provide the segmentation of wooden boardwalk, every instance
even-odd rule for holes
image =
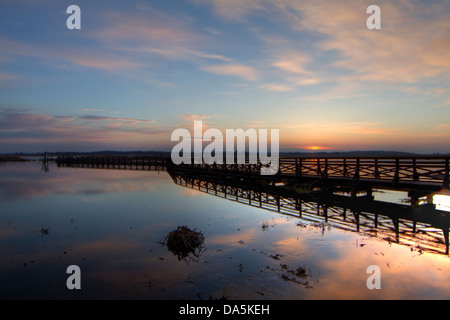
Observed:
[[[59,156],[56,160],[57,166],[62,167],[90,168],[101,169],[133,170],[159,171],[166,170],[169,158],[165,157],[144,157],[122,156]]]
[[[442,189],[450,189],[450,157],[437,156],[379,157],[325,157],[309,158],[303,157],[279,159],[279,169],[277,174],[261,176],[261,164],[209,164],[205,163],[199,164],[188,164],[174,165],[169,157],[162,156],[158,157],[108,156],[59,156],[56,161],[59,166],[74,167],[83,167],[120,169],[153,170],[158,168],[175,167],[183,172],[215,174],[219,177],[230,177],[247,179],[265,180],[275,182],[294,182],[309,180],[354,185],[363,188],[390,187],[411,189],[419,189],[435,191]]]
[[[362,186],[367,185],[374,187],[403,187],[412,189],[417,188],[436,190],[443,188],[449,189],[449,169],[450,157],[432,156],[418,157],[329,157],[307,158],[280,158],[278,174],[271,176],[261,176],[260,172],[261,164],[185,164],[177,165],[177,168],[186,172],[207,172],[214,173],[220,176],[236,176],[244,178],[250,177],[260,179],[272,180],[276,182],[288,182],[303,181],[308,179],[342,183],[358,184]]]

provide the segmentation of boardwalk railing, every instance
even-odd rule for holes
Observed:
[[[352,181],[360,181],[396,184],[425,185],[449,188],[449,167],[450,157],[428,157],[329,157],[307,158],[279,158],[279,170],[275,177],[288,179],[297,178],[309,178]],[[182,170],[199,171],[209,171],[224,174],[232,174],[246,176],[255,176],[260,175],[261,164],[211,164],[203,163],[201,164],[183,164],[176,166]]]
[[[108,169],[131,170],[166,170],[168,159],[167,157],[149,157],[105,156],[59,156],[56,161],[57,165],[61,167],[94,168],[99,169]]]
[[[306,159],[299,158],[291,159],[280,159],[280,174],[286,175],[305,176],[320,176],[324,178],[341,178],[357,180],[363,180],[367,179],[392,181],[393,183],[406,182],[416,182],[435,183],[448,187],[449,183],[449,158],[432,157],[428,158],[328,158]]]

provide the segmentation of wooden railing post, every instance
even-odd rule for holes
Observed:
[[[448,158],[446,158],[445,161],[445,169],[443,183],[443,187],[448,188],[450,187],[450,183],[449,178],[450,180],[449,174],[450,176],[449,167],[450,166],[449,161],[450,159]]]
[[[358,157],[357,160],[355,171],[354,178],[352,179],[356,180],[359,180],[360,174],[360,160]]]
[[[419,181],[419,176],[417,171],[417,167],[416,158],[413,158],[413,181]]]
[[[396,161],[394,178],[393,179],[393,183],[395,184],[399,182],[399,173],[400,169],[399,158],[397,158]]]
[[[375,166],[374,177],[375,179],[379,179],[380,177],[379,169],[378,164],[378,158],[375,158]]]
[[[298,169],[297,176],[300,177],[302,176],[302,171],[303,161],[300,157],[298,165]]]
[[[347,167],[346,158],[344,158],[343,161],[343,176],[346,177],[348,176]]]

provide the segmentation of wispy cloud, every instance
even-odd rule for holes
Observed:
[[[294,53],[287,53],[282,56],[277,58],[272,64],[274,66],[290,73],[307,74],[311,73],[307,69],[306,65],[310,62],[311,58],[300,52]]]
[[[254,81],[258,80],[258,71],[251,67],[241,64],[227,64],[225,65],[214,65],[206,66],[202,67],[202,70],[216,74],[220,75],[224,75],[237,77],[249,81]]]
[[[450,124],[440,124],[437,126],[437,130],[450,132]]]
[[[116,70],[135,68],[141,64],[127,57],[108,52],[102,50],[83,47],[59,48],[39,44],[27,43],[0,37],[0,55],[5,55],[17,57],[28,57],[40,59],[42,63],[51,64],[56,68],[58,61],[63,61],[72,65],[89,68],[98,69],[106,71],[118,71]]]
[[[0,85],[1,83],[1,82],[11,80],[15,80],[19,78],[18,75],[11,74],[5,73],[0,72]]]
[[[141,54],[150,54],[169,59],[193,61],[204,59],[208,60],[231,61],[232,59],[223,55],[199,49],[206,46],[207,40],[200,32],[194,30],[191,19],[185,16],[181,16],[174,17],[152,9],[136,14],[128,14],[111,11],[104,13],[103,19],[114,22],[90,33],[89,37],[100,43],[102,43],[115,52],[130,53],[137,54],[133,57],[139,61],[145,58]]]
[[[271,21],[287,27],[299,34],[314,35],[314,40],[308,37],[308,42],[311,46],[309,52],[334,52],[333,58],[327,62],[328,69],[334,72],[340,69],[346,71],[345,76],[347,80],[360,81],[372,81],[388,83],[396,83],[415,82],[440,76],[448,80],[450,73],[450,60],[447,55],[450,50],[450,36],[448,30],[448,22],[450,18],[450,3],[426,3],[418,0],[410,1],[378,1],[382,11],[382,30],[373,31],[366,28],[365,23],[368,16],[365,12],[368,4],[358,0],[340,1],[307,1],[285,0],[276,1],[262,0],[246,1],[226,0],[206,0],[200,2],[210,4],[217,15],[227,20],[247,22],[256,16],[263,16]],[[292,55],[287,54],[273,60],[273,65],[285,71],[295,73],[303,73],[308,70],[304,67],[311,61],[310,56]]]
[[[89,108],[88,108],[83,108],[82,111],[95,112],[103,112],[107,110],[103,109]]]
[[[267,85],[262,85],[261,88],[262,88],[269,91],[278,92],[286,92],[293,91],[294,89],[292,86],[283,84],[265,84]]]
[[[155,121],[153,120],[136,119],[132,118],[121,118],[104,116],[92,115],[82,115],[84,116],[79,116],[79,119],[89,120],[100,121],[116,121],[132,123],[152,123]]]
[[[53,116],[45,114],[37,114],[27,111],[16,111],[9,109],[0,109],[0,143],[6,148],[23,148],[27,150],[37,150],[41,151],[46,148],[52,148],[56,147],[65,149],[78,148],[85,150],[94,148],[130,148],[137,147],[142,148],[151,144],[162,146],[161,138],[169,135],[170,130],[153,126],[154,120],[128,118],[104,117],[93,115],[71,116]]]
[[[195,63],[199,63],[211,61],[232,62],[231,58],[217,53],[208,51],[208,39],[191,26],[192,21],[186,17],[180,16],[173,17],[156,10],[142,10],[132,13],[128,13],[106,10],[98,16],[98,26],[80,35],[77,39],[90,42],[90,46],[78,45],[77,40],[63,47],[58,44],[51,44],[29,43],[5,37],[0,35],[0,57],[4,55],[19,57],[28,57],[37,58],[46,63],[50,63],[56,68],[59,61],[74,66],[124,74],[130,71],[143,72],[143,68],[158,68],[154,58],[158,57],[166,59],[188,61]],[[11,75],[0,73],[0,81],[10,79]]]
[[[186,114],[182,114],[181,117],[183,120],[184,121],[191,123],[194,121],[202,121],[210,118],[210,116],[201,114],[196,114],[184,113]]]

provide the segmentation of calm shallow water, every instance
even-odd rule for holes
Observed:
[[[0,299],[196,299],[221,298],[238,299],[450,299],[450,259],[448,255],[428,252],[362,233],[341,230],[323,221],[310,222],[266,210],[245,205],[176,185],[167,172],[132,171],[62,168],[51,166],[49,173],[42,172],[40,163],[9,163],[0,167]],[[160,242],[167,234],[179,226],[185,226],[203,232],[205,250],[197,260],[180,260]],[[67,266],[75,264],[81,268],[81,290],[70,290],[66,288]],[[369,290],[366,285],[367,269],[371,265],[378,265],[381,270],[381,289]],[[48,228],[49,234],[42,233],[41,228]],[[294,274],[298,270],[304,270],[305,274]]]

